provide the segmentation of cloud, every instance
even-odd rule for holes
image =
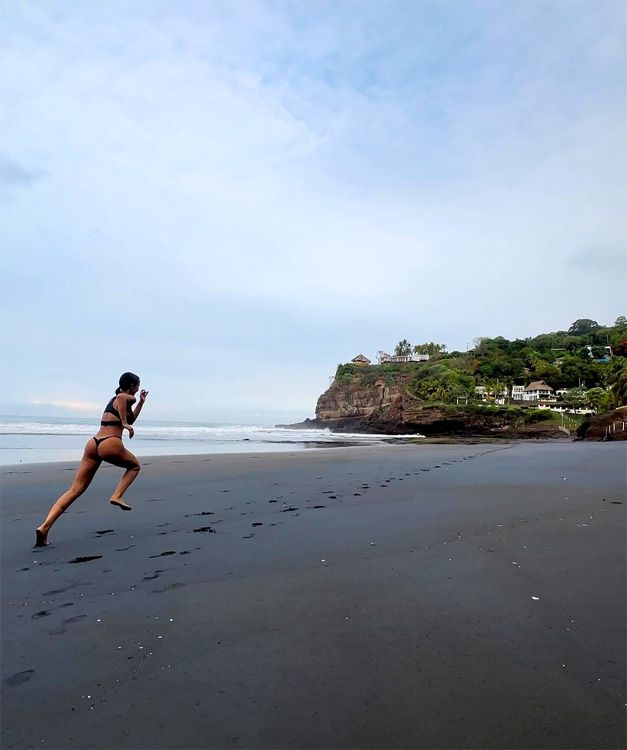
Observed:
[[[31,405],[49,407],[62,408],[74,412],[87,412],[92,413],[98,410],[99,404],[75,400],[48,398],[31,397],[27,403]]]
[[[580,315],[577,288],[586,286],[589,248],[621,249],[624,242],[625,11],[613,3],[489,3],[352,4],[190,3],[181,6],[139,1],[132,4],[14,4],[0,37],[0,62],[13,73],[0,82],[5,158],[0,164],[0,181],[11,188],[11,208],[0,205],[2,224],[5,339],[15,358],[5,389],[17,399],[49,387],[59,393],[69,376],[82,385],[81,399],[96,401],[124,369],[138,370],[163,392],[182,379],[206,414],[226,401],[239,408],[311,405],[338,361],[392,347],[401,338],[441,341],[458,350],[478,335],[524,336],[566,326]],[[608,292],[597,299],[596,319],[614,319],[623,281],[618,272],[603,278]],[[64,360],[68,349],[77,353],[70,365]]]
[[[567,259],[567,263],[570,263],[588,273],[592,273],[596,275],[607,276],[609,281],[617,276],[624,281],[627,277],[627,257],[624,249],[598,248],[589,248],[571,256]]]
[[[0,181],[8,185],[28,185],[40,178],[43,174],[41,171],[29,170],[17,163],[0,157]]]
[[[28,169],[18,162],[7,158],[0,157],[0,196],[12,198],[18,190],[22,190],[30,187],[46,176],[45,171],[38,169]]]

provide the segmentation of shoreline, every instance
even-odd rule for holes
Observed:
[[[325,451],[337,452],[336,451],[394,449],[401,447],[429,445],[471,446],[476,445],[492,445],[502,447],[508,445],[528,444],[533,445],[579,443],[583,442],[574,438],[543,437],[533,438],[511,438],[490,436],[436,437],[419,438],[411,436],[383,436],[389,438],[381,443],[361,444],[349,442],[343,443],[323,443],[311,444],[307,447],[289,448],[277,450],[189,453],[149,454],[138,456],[140,462],[177,459],[191,459],[204,460],[217,457],[235,458],[279,456],[301,454],[316,455]],[[81,456],[77,454],[77,458],[58,461],[23,462],[15,464],[0,464],[0,475],[10,473],[22,467],[52,467],[58,465],[78,465]]]
[[[127,497],[134,512],[122,513],[105,502],[121,470],[103,465],[90,488],[51,529],[51,548],[32,550],[32,530],[68,482],[76,462],[32,465],[2,477],[2,747],[105,748],[322,748],[549,747],[612,748],[624,745],[625,452],[620,444],[504,442],[487,444],[366,446],[275,453],[215,454],[148,458]]]

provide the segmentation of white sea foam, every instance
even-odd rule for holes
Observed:
[[[291,429],[254,425],[208,425],[164,424],[143,422],[137,429],[137,434],[144,440],[169,440],[220,442],[236,442],[249,441],[298,443],[303,442],[343,442],[349,441],[378,442],[383,436],[379,435],[358,433],[334,433],[327,429]],[[62,436],[93,435],[98,429],[98,424],[85,421],[17,421],[4,419],[0,421],[0,435],[55,435]]]
[[[390,439],[389,435],[334,433],[327,429],[289,429],[258,425],[226,424],[172,423],[141,420],[130,447],[138,456],[195,453],[246,452],[295,450],[327,445],[376,445]],[[0,417],[0,464],[29,463],[53,460],[71,460],[79,458],[86,438],[95,434],[100,423],[85,419]],[[416,435],[404,437],[423,437]]]

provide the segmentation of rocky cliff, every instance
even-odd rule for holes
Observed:
[[[357,375],[348,382],[335,381],[318,399],[314,419],[306,419],[299,427],[310,427],[329,428],[337,432],[362,432],[398,435],[419,433],[426,436],[486,436],[509,438],[563,438],[568,437],[553,423],[548,423],[552,416],[546,412],[526,411],[515,408],[497,408],[478,405],[460,406],[422,402],[412,396],[409,387],[410,374],[400,372],[391,377],[369,377],[367,382]]]
[[[606,441],[627,440],[627,406],[625,406],[603,415],[595,416],[582,424],[577,431],[577,436],[579,439],[596,441]]]

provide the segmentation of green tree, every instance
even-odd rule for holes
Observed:
[[[621,327],[627,324],[627,317],[623,315],[619,315],[615,321],[614,326],[619,326]]]
[[[403,339],[396,345],[394,351],[396,356],[405,356],[410,355],[412,351],[412,347],[410,343],[407,339]]]
[[[580,382],[592,385],[596,379],[596,373],[594,364],[590,359],[586,350],[585,358],[569,355],[564,358],[561,363],[560,368],[562,375],[562,384],[566,387],[574,387],[579,386]]]
[[[617,369],[613,375],[610,387],[610,391],[612,395],[614,409],[627,404],[627,364],[623,361],[619,369]]]
[[[591,319],[578,319],[572,323],[568,330],[568,332],[572,334],[577,335],[587,334],[592,332],[596,329],[600,328],[600,325],[595,321]]]
[[[591,353],[593,358],[598,359],[605,357],[607,353],[604,347],[602,346],[593,346],[591,350]]]
[[[413,346],[413,351],[418,354],[429,354],[430,356],[434,356],[440,354],[445,353],[447,348],[446,344],[439,344],[432,342],[420,344]]]
[[[612,348],[612,351],[615,356],[623,357],[627,357],[627,338],[623,338],[616,343]]]
[[[598,413],[604,413],[610,410],[612,406],[612,394],[603,388],[596,387],[588,390],[585,394],[586,403]]]

